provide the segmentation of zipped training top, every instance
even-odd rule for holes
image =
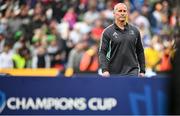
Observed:
[[[126,24],[124,30],[120,29],[115,23],[109,26],[103,31],[101,41],[100,39],[99,53],[99,57],[100,67],[104,73],[104,71],[109,71],[111,75],[112,74],[129,75],[138,75],[139,72],[145,73],[145,64],[144,51],[141,40],[140,34],[137,28],[129,24]]]

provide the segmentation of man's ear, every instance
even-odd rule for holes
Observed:
[[[126,17],[126,23],[128,23],[128,14]]]

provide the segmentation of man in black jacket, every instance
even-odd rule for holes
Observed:
[[[124,3],[118,3],[114,8],[114,23],[106,28],[102,34],[102,37],[100,42],[99,53],[100,68],[102,69],[102,76],[107,77],[111,76],[110,75],[110,74],[129,75],[140,76],[144,76],[145,72],[145,64],[144,51],[141,40],[140,34],[137,28],[127,23],[127,18],[128,14],[127,7]]]

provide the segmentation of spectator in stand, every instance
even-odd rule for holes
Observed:
[[[0,54],[0,61],[1,65],[0,63],[0,68],[13,68],[14,66],[13,61],[13,57],[12,59],[13,55],[12,46],[10,43],[5,43],[3,50]]]
[[[29,62],[30,56],[30,52],[28,48],[24,47],[22,47],[18,49],[17,53],[14,54],[13,57],[14,68],[22,68],[20,69],[24,68],[28,68],[29,67],[30,69]]]
[[[71,30],[69,34],[69,38],[72,42],[74,45],[78,43],[80,40],[82,36],[82,33],[80,31],[80,27],[76,25],[75,25],[73,29],[74,30]]]
[[[35,5],[35,6],[33,15],[32,20],[30,24],[31,31],[32,30],[34,30],[41,27],[44,23],[45,25],[46,16],[45,18],[44,11],[44,7],[42,6],[42,2],[41,4],[40,2]]]
[[[74,25],[76,22],[77,18],[77,14],[75,13],[75,9],[72,7],[70,7],[66,13],[63,18],[63,20],[69,24],[70,31],[72,28],[73,30]]]
[[[113,14],[113,2],[110,0],[108,2],[107,0],[106,7],[105,9],[101,11],[104,17],[109,20],[113,20],[114,19]]]
[[[40,46],[36,49],[38,49],[37,53],[34,57],[33,55],[32,62],[32,68],[50,68],[50,62],[51,64],[50,59],[50,58],[46,51],[46,49],[42,46]]]
[[[79,69],[80,67],[80,72],[83,73],[96,73],[97,75],[99,65],[98,58],[98,46],[95,44],[93,44],[89,49],[84,52],[80,62],[80,66]]]
[[[87,47],[87,41],[85,40],[81,40],[81,41],[77,43],[75,47],[70,51],[68,60],[67,65],[66,71],[65,72],[65,76],[69,77],[72,76],[72,75],[80,72],[79,67],[82,56],[85,51],[85,50]]]
[[[162,26],[162,14],[163,16],[162,9],[162,4],[159,2],[158,1],[155,5],[155,8],[153,12],[153,15],[157,23],[156,26],[155,30],[153,32],[157,34],[161,34],[160,33]]]
[[[170,22],[169,22],[171,27],[175,27],[178,21],[177,10],[178,9],[174,8],[172,9],[172,13],[170,17]]]
[[[90,27],[91,25],[91,29],[93,25],[95,21],[95,20],[99,19],[100,14],[97,10],[96,8],[97,6],[97,1],[95,0],[89,0],[91,1],[87,1],[89,2],[88,6],[88,10],[89,11],[85,12],[84,16],[84,20]]]
[[[91,35],[92,39],[96,41],[97,42],[99,42],[101,37],[101,35],[104,29],[102,23],[100,19],[97,19],[95,22],[94,26],[91,31]]]
[[[148,46],[150,43],[151,37],[149,29],[150,29],[150,24],[148,19],[137,11],[136,10],[132,13],[131,17],[132,23],[136,25],[138,27],[139,27],[140,32],[143,44],[144,47]]]
[[[157,71],[161,73],[165,73],[166,74],[170,72],[172,68],[172,62],[173,56],[174,54],[172,41],[168,41],[164,42],[165,46],[164,44],[164,50],[163,48],[161,59],[159,61],[158,66],[158,70]]]
[[[0,33],[0,54],[2,52],[4,47],[5,41],[5,37],[3,33]]]
[[[148,77],[156,75],[157,67],[159,61],[161,57],[161,50],[159,50],[159,44],[157,38],[158,37],[154,37],[149,45],[149,46],[144,49],[145,54],[146,66],[146,76],[148,76]]]

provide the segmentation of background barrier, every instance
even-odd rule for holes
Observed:
[[[73,78],[45,78],[37,77],[19,78],[7,76],[0,76],[0,114],[6,115],[9,114],[17,114],[15,115],[24,114],[66,114],[70,115],[77,114],[89,114],[87,115],[96,114],[106,115],[121,114],[167,114],[168,98],[168,87],[169,79],[167,78],[154,77],[150,78],[126,77],[120,77],[112,76],[112,78],[101,78],[98,76],[88,76],[82,75],[84,76]]]
[[[14,76],[33,76],[31,77],[35,76],[39,76],[44,77],[42,76],[47,77],[54,77],[58,75],[59,74],[59,70],[55,68],[41,68],[33,69],[31,68],[27,69],[29,68],[23,69],[4,69],[6,68],[2,69],[0,67],[0,73],[2,74],[6,74]]]

